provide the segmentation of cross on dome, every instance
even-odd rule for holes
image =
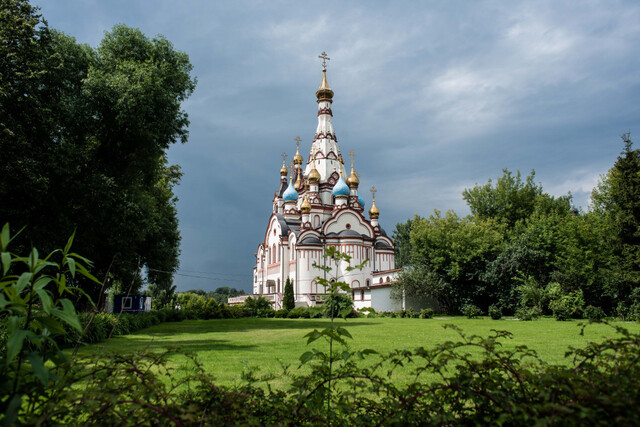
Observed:
[[[377,191],[373,185],[372,188],[370,190],[371,194],[372,192],[372,197],[375,202],[375,194],[378,190]]]
[[[326,52],[323,51],[320,56],[317,57],[323,60],[322,66],[323,64],[323,71],[327,70],[326,69],[326,61],[331,59],[327,56]]]
[[[300,142],[303,140],[298,136],[297,135],[294,139],[295,142],[296,140],[296,144],[298,148],[300,144]]]

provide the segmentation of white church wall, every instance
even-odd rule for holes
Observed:
[[[398,311],[402,309],[402,302],[395,300],[391,298],[391,287],[384,287],[380,288],[371,288],[371,307],[378,311]]]

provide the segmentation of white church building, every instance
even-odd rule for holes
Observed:
[[[282,308],[284,289],[287,278],[293,283],[296,306],[315,306],[321,304],[325,289],[316,280],[318,276],[349,283],[355,308],[372,307],[378,311],[400,310],[402,303],[391,298],[391,290],[400,269],[395,268],[394,242],[379,225],[380,212],[375,202],[375,188],[371,188],[373,200],[368,212],[369,219],[365,215],[365,202],[359,193],[360,181],[354,169],[352,150],[350,174],[347,173],[332,121],[332,105],[334,93],[328,83],[326,75],[326,54],[322,53],[323,72],[321,85],[316,93],[318,108],[318,122],[308,158],[304,160],[299,151],[300,138],[296,137],[298,149],[288,170],[284,154],[279,186],[273,198],[272,214],[268,221],[264,236],[256,251],[256,264],[253,270],[253,295],[261,295],[270,300],[276,309]],[[324,249],[331,246],[350,255],[352,267],[366,261],[363,270],[346,271],[349,264],[343,261],[328,274],[313,265],[325,265]],[[234,299],[231,303],[243,301],[246,296]]]

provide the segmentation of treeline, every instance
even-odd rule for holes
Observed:
[[[500,310],[506,314],[515,314],[524,319],[552,313],[558,318],[581,317],[588,312],[586,317],[615,316],[625,319],[640,320],[640,151],[633,148],[629,134],[625,134],[623,150],[610,170],[593,191],[591,205],[587,211],[579,211],[571,206],[571,196],[554,197],[544,192],[542,186],[534,181],[534,171],[524,181],[519,172],[514,174],[505,169],[503,176],[496,181],[464,190],[463,197],[472,213],[462,218],[450,210],[443,215],[438,211],[426,218],[418,216],[397,225],[393,235],[396,241],[397,263],[404,268],[398,287],[409,296],[434,303],[440,311],[456,315],[472,304],[484,312]]]
[[[166,152],[170,145],[187,140],[188,119],[180,104],[194,91],[195,81],[190,75],[192,67],[186,54],[177,50],[162,36],[148,38],[138,30],[119,25],[107,32],[97,49],[77,42],[74,38],[50,28],[34,6],[23,0],[3,0],[0,9],[0,179],[0,224],[10,223],[14,231],[25,227],[14,243],[16,250],[27,252],[34,241],[46,252],[56,248],[76,230],[75,248],[95,262],[93,271],[107,287],[118,287],[116,293],[137,293],[146,279],[155,296],[166,302],[171,300],[173,291],[173,273],[177,270],[180,238],[173,188],[181,177],[179,166],[169,164]],[[103,294],[102,284],[79,278],[76,283],[98,304]],[[146,267],[147,275],[139,274]]]

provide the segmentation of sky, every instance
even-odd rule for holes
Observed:
[[[375,185],[381,225],[391,234],[396,224],[418,215],[427,216],[437,210],[469,214],[461,191],[502,176],[504,167],[525,176],[535,169],[535,181],[554,197],[572,193],[575,205],[587,211],[591,190],[611,167],[624,146],[619,136],[627,131],[640,144],[640,2],[634,1],[337,1],[305,2],[297,1],[33,0],[50,26],[94,47],[113,26],[120,23],[139,28],[149,36],[162,35],[189,55],[198,84],[193,95],[182,105],[191,120],[189,142],[172,146],[168,159],[181,166],[184,176],[176,191],[182,241],[180,267],[175,279],[178,291],[229,286],[250,291],[256,248],[264,237],[284,152],[295,155],[295,136],[301,136],[301,154],[307,158],[317,123],[316,91],[321,81],[321,51],[328,54],[327,76],[334,93],[333,122],[342,153],[353,150],[367,207],[372,197],[366,190]]]

